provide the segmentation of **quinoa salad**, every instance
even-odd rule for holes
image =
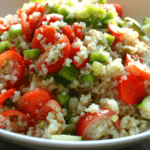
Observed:
[[[145,17],[142,25],[132,18],[128,17],[123,18],[123,12],[122,7],[118,4],[109,3],[105,0],[51,0],[47,1],[41,0],[32,0],[28,3],[25,3],[22,8],[18,9],[15,15],[10,14],[0,19],[0,128],[4,130],[35,137],[60,140],[97,140],[117,138],[135,135],[145,131],[149,128],[150,122],[150,24],[150,18]]]

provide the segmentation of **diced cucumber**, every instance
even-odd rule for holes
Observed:
[[[99,76],[103,75],[104,71],[105,73],[104,66],[102,63],[97,62],[93,62],[93,68],[94,74],[95,76]]]
[[[17,25],[13,25],[9,28],[8,35],[10,39],[13,38],[14,38],[22,33],[22,29],[21,24],[15,24]]]
[[[27,58],[34,59],[39,57],[41,50],[39,49],[30,49],[32,50],[27,50],[23,51],[23,53]]]
[[[95,52],[93,53],[91,53],[89,60],[90,63],[92,63],[96,61],[102,63],[106,63],[108,60],[106,56],[101,53]]]
[[[70,65],[70,67],[65,66],[60,70],[59,75],[66,79],[66,80],[71,81],[75,78],[76,78],[79,72],[73,65]]]
[[[147,97],[143,99],[141,103],[137,104],[136,107],[137,108],[140,110],[146,111],[146,112],[150,113],[150,96],[147,96]]]
[[[139,24],[140,23],[135,20],[129,17],[127,17],[123,20],[126,22],[131,22],[132,24],[133,31],[134,30],[136,31],[140,34],[138,35],[144,36],[145,34],[145,33],[142,27],[142,26]]]
[[[106,28],[107,28],[107,27],[109,23],[113,24],[117,26],[118,24],[116,20],[114,19],[109,19],[102,21],[102,22]]]
[[[142,27],[144,31],[146,36],[150,38],[150,24],[145,24],[147,25],[143,25],[143,27]]]
[[[150,18],[146,17],[145,16],[143,23],[143,25],[150,24]]]
[[[53,135],[52,134],[51,139],[57,140],[61,140],[72,141],[82,141],[83,137],[82,139],[82,136],[78,136],[68,135]]]
[[[66,93],[65,96],[62,92],[59,96],[58,94],[58,98],[61,106],[65,107],[69,105],[70,98],[69,94]]]
[[[6,51],[9,44],[9,41],[2,41],[4,42],[0,42],[0,54]]]
[[[115,39],[115,36],[109,35],[107,35],[106,38],[108,42],[108,44],[110,47],[113,43]]]
[[[96,77],[92,74],[94,73],[89,73],[91,74],[85,75],[80,78],[81,82],[87,82],[91,84],[94,82],[95,78]]]

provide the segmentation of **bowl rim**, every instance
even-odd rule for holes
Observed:
[[[49,139],[34,137],[26,135],[24,135],[17,133],[11,132],[6,130],[0,129],[0,136],[9,141],[14,142],[18,145],[20,145],[30,147],[40,146],[45,147],[66,148],[64,149],[73,148],[94,148],[108,147],[124,146],[130,144],[145,140],[149,138],[150,138],[150,130],[148,130],[144,132],[134,135],[130,136],[117,138],[111,139],[98,140],[86,141],[73,141],[57,140]]]

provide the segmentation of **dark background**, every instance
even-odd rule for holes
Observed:
[[[9,142],[7,142],[0,138],[0,150],[15,150],[19,149],[24,150],[35,150],[33,149],[32,149],[16,145],[17,144],[13,144]],[[121,150],[150,150],[150,140],[148,140],[146,141],[140,142],[137,144],[130,146],[130,145],[125,148],[118,149]]]

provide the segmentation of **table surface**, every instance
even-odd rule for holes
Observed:
[[[0,138],[0,150],[5,150],[18,149],[16,148],[23,150],[34,150],[32,149],[16,145],[5,141]],[[148,141],[144,141],[139,143],[135,145],[129,146],[125,148],[121,148],[120,150],[150,150],[150,144],[149,143],[150,141],[146,140]]]

